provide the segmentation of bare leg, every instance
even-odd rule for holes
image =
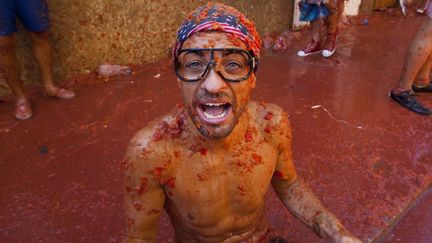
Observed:
[[[24,92],[22,83],[20,77],[19,67],[17,58],[15,52],[15,38],[14,34],[9,36],[0,36],[0,70],[9,86],[13,92],[17,97],[17,101],[16,105],[15,116],[16,118],[21,120],[30,118],[32,116],[32,112],[30,104]]]
[[[55,91],[55,86],[53,82],[53,77],[52,72],[53,74],[52,61],[52,48],[49,42],[49,34],[48,30],[43,32],[28,32],[32,38],[33,42],[33,49],[37,62],[38,62],[42,78],[43,87],[47,93],[51,91],[51,92]]]
[[[330,15],[326,18],[324,20],[326,28],[326,38],[325,40],[323,53],[322,53],[324,57],[329,57],[333,55],[336,49],[336,43],[337,39],[338,31],[339,20],[343,13],[344,9],[344,0],[329,0],[325,5],[329,10],[330,11]]]
[[[15,38],[14,34],[9,36],[0,36],[0,65],[1,71],[11,89],[17,97],[19,99],[26,99],[26,98],[20,78],[19,67],[17,58],[15,52]]]
[[[428,59],[432,52],[432,18],[428,18],[424,24],[421,27],[412,43],[407,55],[405,61],[398,85],[393,89],[393,93],[400,93],[404,91],[409,91],[414,81],[422,68],[426,63]]]
[[[339,17],[338,18],[340,19],[344,12],[345,8],[345,0],[338,0],[338,9],[339,9],[338,13]]]
[[[430,83],[430,75],[432,67],[432,51],[426,62],[422,67],[419,72],[414,82],[414,84],[419,86],[423,85],[429,85]]]
[[[47,95],[59,98],[65,99],[74,97],[75,93],[71,91],[65,89],[61,89],[56,86],[53,81],[53,74],[52,51],[52,47],[49,41],[49,30],[41,32],[28,32],[32,38],[33,42],[33,50],[41,72],[42,80],[43,87]]]
[[[344,0],[330,0],[326,5],[330,12],[330,16],[328,16],[325,20],[325,24],[327,28],[327,33],[334,33],[338,31],[338,24],[339,20],[343,13],[344,9]]]
[[[428,76],[428,72],[430,72],[430,58],[432,51],[432,18],[428,18],[419,30],[408,51],[401,74],[398,85],[390,92],[390,97],[404,107],[412,111],[425,115],[432,115],[432,110],[419,103],[413,93],[413,88],[415,92],[429,92],[429,86],[425,87],[412,87],[414,81]]]
[[[323,20],[321,19],[317,19],[311,23],[312,41],[315,42],[321,42],[322,36]]]

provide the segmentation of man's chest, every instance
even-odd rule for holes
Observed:
[[[175,187],[165,188],[166,193],[170,200],[180,207],[186,207],[191,204],[194,207],[223,207],[235,211],[240,209],[243,211],[254,210],[262,204],[264,195],[268,188],[273,174],[277,157],[277,151],[268,145],[264,144],[259,147],[241,147],[234,149],[214,152],[211,150],[202,151],[194,154],[187,158],[183,158],[173,171],[173,178],[175,178]]]

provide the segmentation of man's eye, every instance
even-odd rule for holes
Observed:
[[[188,62],[186,65],[187,68],[195,69],[199,69],[203,67],[203,64],[197,61],[190,61],[192,62]]]
[[[231,69],[235,69],[242,68],[242,65],[239,63],[235,61],[229,61],[229,62],[225,64],[225,68]]]

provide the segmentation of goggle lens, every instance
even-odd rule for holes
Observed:
[[[238,82],[247,79],[255,68],[255,60],[250,53],[242,49],[230,48],[226,48],[222,49],[187,49],[181,50],[176,60],[176,73],[180,80],[192,82],[203,79],[211,67],[209,66],[214,66],[216,72],[220,74],[223,79],[232,82]]]

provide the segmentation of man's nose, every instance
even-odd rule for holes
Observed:
[[[206,90],[207,92],[215,94],[220,92],[227,88],[228,87],[227,84],[222,78],[216,71],[215,68],[210,68],[210,69],[204,80],[202,84],[202,88]]]

